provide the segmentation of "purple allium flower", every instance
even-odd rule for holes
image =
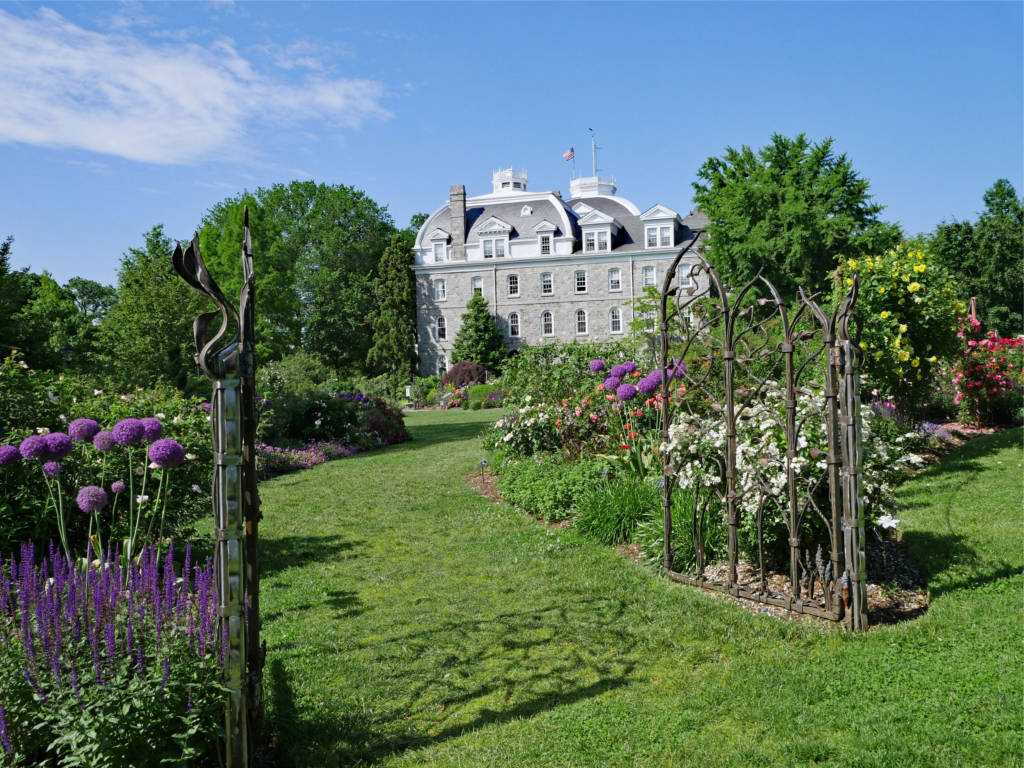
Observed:
[[[43,467],[43,473],[47,478],[52,479],[59,475],[62,470],[62,465],[55,461],[47,461]]]
[[[100,451],[106,451],[111,449],[116,443],[114,435],[111,431],[104,430],[96,433],[93,438],[92,441],[95,448]]]
[[[622,364],[622,368],[626,374],[630,374],[634,372],[637,367],[634,361],[627,361]]]
[[[647,378],[654,382],[656,386],[661,384],[663,375],[661,368],[655,368],[648,374]]]
[[[622,401],[627,401],[633,399],[637,393],[637,388],[631,384],[625,383],[618,387],[616,391],[617,397]]]
[[[111,483],[110,489],[111,493],[116,495],[122,493],[126,490],[126,484],[122,481],[118,480]]]
[[[99,424],[94,420],[86,418],[79,418],[74,420],[70,423],[68,431],[73,440],[84,442],[91,441],[100,430]]]
[[[143,439],[147,442],[151,442],[156,440],[161,437],[163,428],[161,423],[156,417],[147,417],[140,420],[144,428]]]
[[[605,369],[605,364],[603,360],[599,359],[595,359],[589,362],[589,367],[590,371],[596,373],[601,371]]]
[[[60,432],[52,432],[44,436],[46,441],[48,457],[53,460],[59,460],[65,458],[71,451],[73,447],[72,440],[66,433]]]
[[[90,485],[82,488],[77,495],[76,501],[79,508],[84,512],[91,512],[103,509],[108,504],[108,497],[103,488]]]
[[[619,377],[610,376],[605,379],[603,383],[605,390],[609,391],[613,391],[620,385],[621,381]]]
[[[26,459],[46,458],[48,455],[48,447],[45,437],[40,435],[34,435],[26,438],[20,443],[19,450],[21,455]]]
[[[10,445],[0,445],[0,466],[5,466],[10,465],[18,461],[21,456],[17,447]]]
[[[145,428],[140,420],[132,418],[128,418],[120,421],[114,426],[113,433],[114,439],[121,445],[126,446],[141,442],[145,433]]]
[[[626,373],[626,371],[623,365],[620,364],[613,366],[609,372],[609,376],[621,379]]]
[[[150,460],[163,468],[171,468],[179,466],[185,461],[185,452],[182,446],[176,441],[172,439],[161,439],[153,443],[149,448],[148,455]]]
[[[637,388],[640,393],[647,395],[651,394],[658,388],[659,384],[656,380],[650,377],[646,377],[640,379],[637,383]]]

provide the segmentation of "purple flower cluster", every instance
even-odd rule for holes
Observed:
[[[117,443],[123,446],[129,446],[143,441],[146,430],[145,426],[141,420],[133,418],[127,418],[118,422],[113,429],[113,437]]]
[[[17,447],[10,445],[0,445],[0,466],[5,466],[16,463],[20,458],[20,453]]]
[[[77,495],[76,501],[79,508],[84,512],[93,512],[103,509],[108,504],[108,497],[106,492],[102,487],[90,485],[82,488]]]
[[[163,432],[163,426],[157,418],[153,417],[145,417],[140,420],[143,427],[143,440],[146,442],[152,442],[160,438]]]
[[[595,359],[589,362],[589,370],[594,373],[595,373],[605,370],[605,364],[603,360],[599,359]]]
[[[69,433],[72,438],[77,441],[84,442],[92,441],[95,436],[100,430],[100,426],[95,420],[86,418],[79,418],[72,421],[69,426]]]
[[[300,469],[306,469],[331,460],[349,457],[357,453],[357,448],[353,445],[340,441],[314,441],[301,448],[276,447],[264,444],[259,445],[257,449],[258,470],[260,477],[264,479]]]
[[[24,677],[41,703],[49,700],[47,695],[64,690],[82,701],[79,685],[86,679],[105,689],[116,675],[122,676],[116,684],[124,685],[123,674],[148,680],[163,679],[166,686],[170,667],[169,643],[179,643],[196,657],[213,659],[221,650],[215,627],[216,608],[212,565],[209,559],[203,567],[191,566],[191,548],[187,546],[181,574],[175,572],[172,546],[163,559],[150,547],[137,560],[124,564],[118,553],[107,553],[99,566],[82,569],[52,551],[37,568],[33,544],[23,544],[19,556],[5,563],[0,558],[0,612],[4,645],[19,644],[24,656]],[[124,659],[134,662],[125,668]]]
[[[176,441],[172,439],[159,439],[150,446],[148,454],[150,460],[162,468],[172,468],[180,466],[185,461],[185,452],[183,447]]]
[[[92,441],[95,448],[100,451],[106,451],[112,449],[117,443],[115,439],[114,434],[110,431],[103,430],[96,433],[93,438]]]

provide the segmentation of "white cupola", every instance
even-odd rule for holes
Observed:
[[[593,176],[589,177],[582,177],[571,179],[570,184],[570,194],[572,199],[599,196],[614,196],[616,193],[616,182],[614,177],[606,177]]]
[[[498,170],[493,173],[492,178],[493,191],[495,194],[515,192],[525,192],[527,189],[527,174],[525,170],[516,172],[511,166],[509,168]]]

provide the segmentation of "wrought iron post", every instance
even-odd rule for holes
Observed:
[[[217,305],[218,310],[201,314],[193,323],[197,365],[214,382],[210,413],[214,453],[212,501],[215,523],[215,580],[218,604],[218,629],[224,646],[223,681],[228,690],[225,718],[225,765],[229,768],[247,768],[252,765],[254,739],[261,721],[262,701],[260,694],[263,654],[259,644],[257,526],[259,510],[256,488],[254,445],[256,418],[254,391],[254,333],[252,252],[247,208],[245,212],[242,258],[243,278],[239,314],[212,278],[202,258],[197,235],[184,251],[177,245],[173,255],[174,268],[186,282]],[[210,334],[213,321],[221,323],[215,333]]]
[[[858,362],[861,352],[849,331],[850,311],[859,287],[859,280],[855,278],[854,285],[839,317],[837,345],[840,379],[839,386],[840,424],[843,467],[842,481],[843,515],[843,542],[846,570],[844,576],[844,596],[848,627],[856,632],[868,628],[866,580],[865,525],[862,508],[861,483],[862,456],[861,449],[861,423]]]

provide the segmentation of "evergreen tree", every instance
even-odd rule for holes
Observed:
[[[477,363],[494,373],[499,373],[508,353],[503,336],[494,319],[488,311],[488,304],[482,295],[476,294],[468,303],[467,310],[462,316],[462,325],[454,341],[452,359],[453,364],[465,361]]]
[[[1021,276],[1024,271],[1024,202],[1009,181],[1000,178],[984,194],[985,209],[976,223],[955,221],[938,225],[930,240],[930,249],[959,280],[961,295],[965,300],[975,295],[978,299],[980,318],[986,327],[1009,335],[1023,331],[1022,302]]]
[[[841,257],[846,259],[881,253],[900,240],[900,229],[877,218],[883,207],[871,201],[868,181],[858,176],[845,154],[837,155],[832,153],[833,138],[812,145],[803,133],[792,139],[775,133],[769,145],[755,152],[745,145],[738,150],[728,146],[723,157],[710,157],[698,170],[694,199],[710,220],[707,258],[730,284],[738,287],[761,271],[785,297],[794,297],[798,286],[810,292],[828,289],[830,277]]]
[[[399,383],[410,379],[415,360],[416,325],[415,316],[415,290],[411,266],[414,260],[414,255],[407,238],[400,234],[395,234],[383,254],[378,266],[378,275],[374,284],[375,309],[369,318],[373,331],[373,344],[368,353],[367,362],[370,366],[389,373],[393,391]]]

